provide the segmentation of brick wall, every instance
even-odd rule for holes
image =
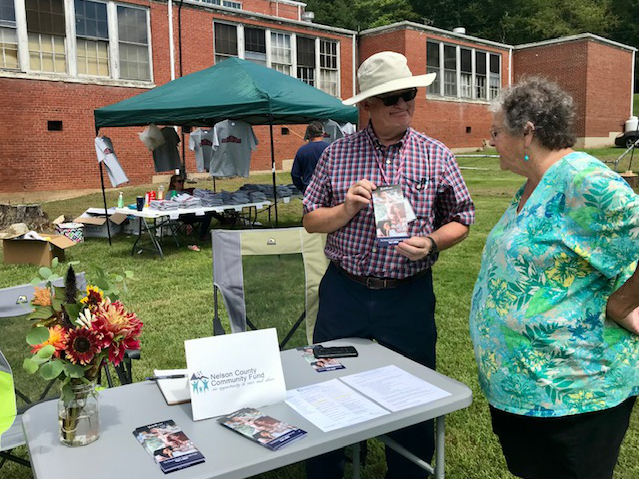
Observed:
[[[412,126],[454,148],[478,148],[482,146],[484,139],[488,138],[488,132],[491,122],[491,115],[485,102],[475,102],[444,100],[426,96],[425,89],[420,89],[416,101],[416,108]],[[359,57],[361,62],[376,52],[389,50],[401,53],[407,57],[409,67],[414,75],[426,73],[426,41],[430,40],[477,48],[502,55],[502,86],[507,86],[510,73],[508,67],[508,51],[500,49],[478,45],[429,32],[412,29],[404,29],[364,35],[360,40]],[[362,113],[360,121],[364,124],[368,121],[366,114]]]
[[[0,78],[0,103],[3,107],[3,113],[0,117],[0,192],[41,191],[77,188],[96,188],[100,185],[99,174],[94,145],[95,136],[93,110],[125,99],[146,91],[142,89],[14,78]],[[340,41],[341,75],[341,93],[344,98],[352,96],[352,37],[318,30],[312,27],[291,26],[283,23],[235,17],[227,13],[215,12],[196,6],[184,5],[182,9],[182,41],[183,71],[185,75],[213,65],[214,61],[212,24],[215,19],[273,28],[282,31],[302,33]],[[143,127],[126,128],[106,128],[101,131],[113,140],[115,151],[132,184],[150,182],[154,172],[152,157],[136,135]],[[153,69],[153,78],[156,86],[170,81],[167,3],[134,1],[130,2],[150,7]],[[292,158],[303,141],[306,125],[274,126],[274,143],[277,169],[282,168],[282,160]],[[252,159],[252,171],[271,169],[271,157],[269,127],[260,126],[254,128],[260,144]],[[177,6],[174,6],[174,28],[176,76],[179,76],[179,58]],[[63,120],[63,131],[47,131],[47,120]],[[187,170],[195,171],[194,157],[187,147]],[[288,128],[288,134],[282,134],[282,127]]]

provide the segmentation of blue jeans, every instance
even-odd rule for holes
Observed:
[[[314,333],[314,343],[347,337],[361,337],[375,340],[384,346],[430,368],[435,369],[436,328],[434,319],[435,299],[430,272],[405,285],[390,289],[372,290],[346,277],[331,263],[320,285],[319,292],[320,305]],[[434,425],[432,420],[388,434],[392,439],[427,462],[431,462],[434,452]],[[307,479],[342,479],[344,467],[344,450],[340,449],[306,461]],[[386,452],[387,469],[386,479],[422,479],[428,475],[424,470],[387,447]]]

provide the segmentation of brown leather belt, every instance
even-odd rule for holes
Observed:
[[[353,281],[363,285],[369,289],[376,290],[394,288],[409,284],[428,273],[431,269],[426,269],[416,274],[402,279],[388,278],[382,278],[370,276],[360,276],[352,274],[342,268],[334,261],[332,261],[333,264],[341,274]]]

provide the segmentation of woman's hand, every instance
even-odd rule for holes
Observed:
[[[639,307],[637,307],[624,317],[617,319],[608,315],[609,319],[613,320],[622,327],[638,336],[639,334]]]

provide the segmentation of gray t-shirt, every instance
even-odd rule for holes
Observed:
[[[211,159],[215,150],[218,148],[219,142],[214,128],[206,130],[200,129],[199,128],[190,134],[189,147],[195,153],[196,163],[196,167],[199,172],[209,171]]]
[[[230,120],[226,120],[216,124],[215,129],[216,135],[219,141],[219,146],[213,154],[210,165],[210,176],[223,177],[230,177],[237,176],[248,177],[250,168],[251,154],[256,149],[258,142],[251,126],[245,122]]]

